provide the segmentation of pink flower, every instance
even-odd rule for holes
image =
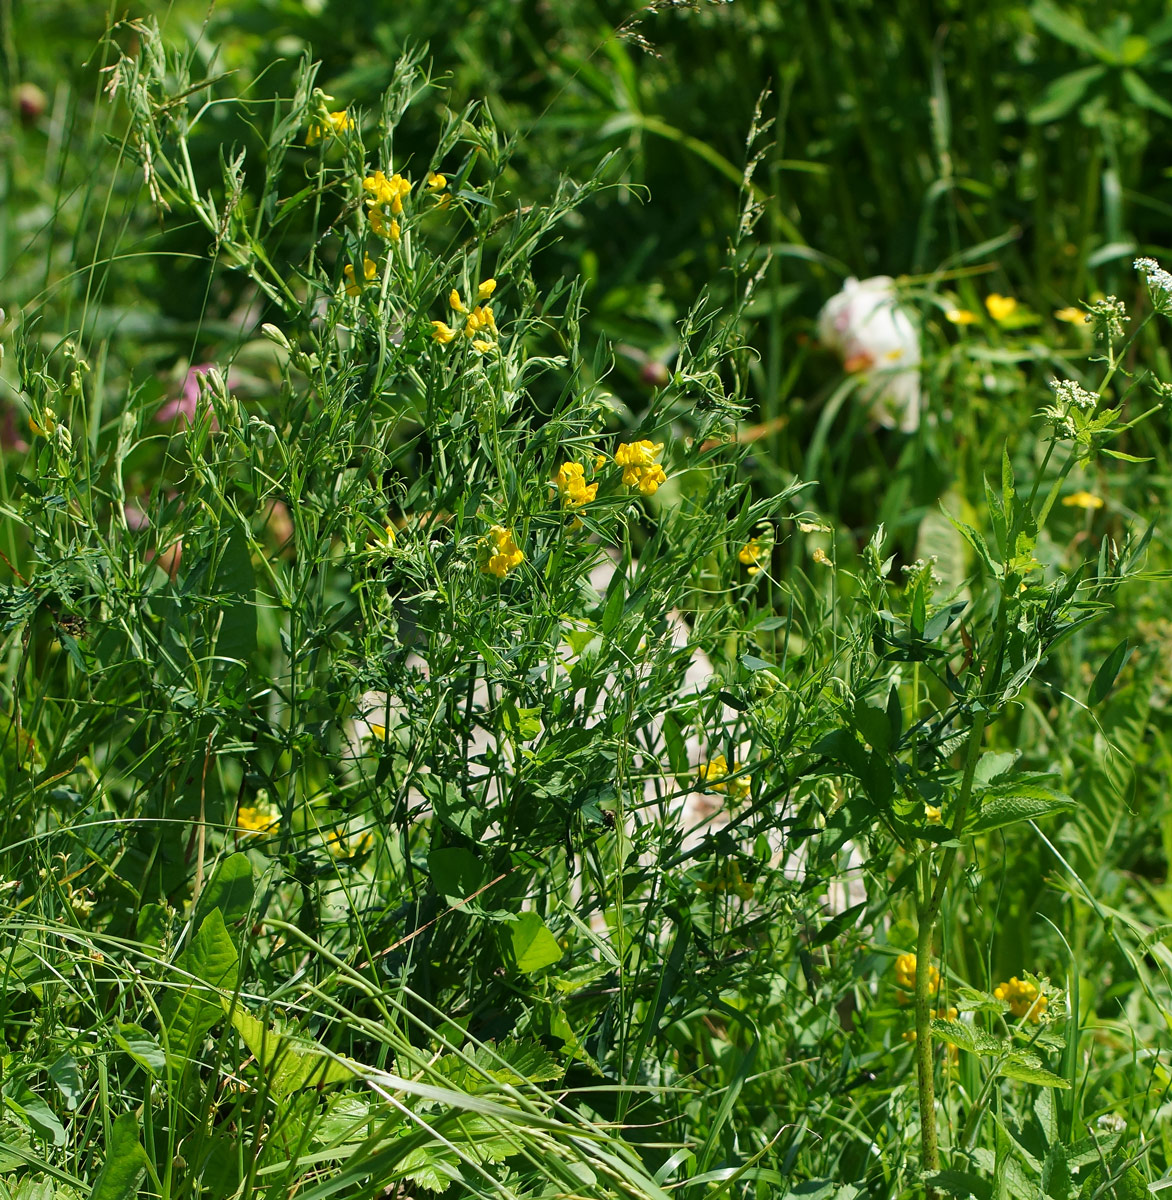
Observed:
[[[163,422],[180,419],[180,423],[189,425],[194,421],[198,408],[200,396],[199,378],[215,368],[215,363],[203,363],[189,367],[184,382],[181,396],[165,403],[156,414],[156,421]],[[212,429],[218,428],[213,418]]]

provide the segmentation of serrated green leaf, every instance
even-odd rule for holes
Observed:
[[[352,1081],[355,1077],[355,1070],[328,1054],[324,1047],[308,1039],[292,1038],[248,1013],[224,997],[222,1003],[225,1010],[231,1010],[231,1022],[264,1072],[271,1092],[279,1102],[305,1087]]]
[[[969,1023],[957,1020],[934,1018],[931,1023],[933,1036],[964,1050],[981,1055],[996,1056],[1003,1054],[1007,1047],[1004,1041]]]
[[[999,1067],[999,1074],[1007,1078],[1046,1087],[1069,1089],[1071,1085],[1068,1080],[1036,1064],[1035,1056],[1020,1052],[1013,1052]]]

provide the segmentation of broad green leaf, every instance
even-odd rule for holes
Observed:
[[[147,1156],[139,1141],[137,1118],[134,1113],[126,1113],[116,1119],[113,1124],[110,1141],[106,1149],[105,1163],[90,1195],[90,1200],[129,1200],[136,1195],[149,1165]]]
[[[464,900],[472,895],[486,882],[484,867],[481,861],[467,849],[454,847],[436,849],[429,852],[427,858],[429,872],[435,891],[441,895]]]
[[[220,991],[234,992],[237,984],[238,960],[236,949],[219,910],[214,908],[203,921],[189,947],[176,962],[176,967],[193,979],[179,979],[159,1004],[167,1035],[168,1060],[175,1069],[181,1071],[194,1059],[197,1048],[211,1026],[222,1017]]]
[[[15,1097],[6,1097],[6,1103],[12,1109],[20,1113],[39,1136],[48,1140],[56,1147],[64,1146],[67,1139],[66,1132],[61,1122],[50,1106],[39,1096],[27,1087],[21,1087]]]
[[[531,911],[520,913],[519,919],[510,928],[512,948],[517,970],[529,974],[560,961],[564,952],[538,913]]]
[[[68,1110],[75,1111],[83,1094],[83,1090],[77,1063],[73,1056],[67,1053],[58,1058],[48,1069],[48,1076],[61,1094]]]
[[[115,1041],[131,1058],[151,1074],[160,1074],[165,1069],[166,1059],[163,1049],[156,1039],[139,1025],[131,1023],[119,1025]]]
[[[1071,808],[1074,802],[1068,797],[1053,794],[1046,798],[1031,796],[1014,796],[998,797],[987,801],[971,821],[966,823],[966,832],[974,835],[987,833],[1022,821],[1039,819]]]
[[[213,909],[219,909],[226,925],[234,925],[247,917],[252,905],[254,890],[252,863],[244,853],[235,853],[221,863],[202,891],[197,905],[195,923],[198,929]]]

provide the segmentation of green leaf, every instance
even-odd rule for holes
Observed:
[[[1124,638],[1121,642],[1117,644],[1100,666],[1093,681],[1088,694],[1088,704],[1093,706],[1104,700],[1110,692],[1119,673],[1132,652],[1128,639]]]
[[[103,1168],[90,1194],[90,1200],[128,1200],[136,1195],[149,1166],[149,1160],[139,1141],[137,1118],[134,1113],[125,1113],[114,1121]]]
[[[538,913],[531,911],[520,913],[519,919],[510,928],[512,948],[517,969],[523,973],[530,974],[560,961],[564,952]]]
[[[67,1140],[66,1132],[61,1122],[48,1104],[28,1087],[21,1087],[15,1097],[6,1097],[6,1103],[22,1115],[37,1134],[51,1142],[56,1147],[64,1146]]]
[[[1142,107],[1166,117],[1172,118],[1172,106],[1150,87],[1142,77],[1132,70],[1124,70],[1122,74],[1122,81],[1124,89],[1133,101]]]
[[[67,1053],[58,1058],[48,1069],[48,1076],[61,1094],[69,1111],[75,1111],[83,1094],[77,1063],[73,1056]]]
[[[987,833],[1022,821],[1039,819],[1071,808],[1074,802],[1071,798],[1053,793],[1046,797],[1036,796],[1005,796],[988,800],[970,822],[966,822],[966,832],[975,835]]]
[[[978,1055],[999,1056],[1006,1050],[1006,1043],[976,1026],[963,1021],[938,1018],[934,1018],[931,1023],[933,1036],[959,1048]]]
[[[251,862],[244,853],[235,853],[221,863],[201,893],[197,904],[195,922],[197,928],[202,927],[203,922],[213,909],[219,909],[226,925],[234,925],[246,918],[251,910],[254,893],[253,872]]]
[[[973,1196],[976,1200],[991,1200],[992,1190],[989,1181],[968,1173],[956,1170],[943,1170],[927,1178],[925,1182],[938,1192],[945,1195],[962,1198]]]
[[[192,978],[180,982],[165,995],[160,1005],[167,1037],[168,1060],[175,1069],[181,1071],[193,1060],[200,1043],[213,1024],[222,1017],[220,991],[236,991],[238,972],[238,956],[219,909],[213,909],[203,921],[189,948],[178,959],[176,967]]]
[[[1031,124],[1044,124],[1060,119],[1069,113],[1082,99],[1092,84],[1105,75],[1106,68],[1100,65],[1070,72],[1052,81],[1043,92],[1037,103],[1029,110],[1028,119]]]
[[[304,1087],[351,1081],[355,1078],[355,1070],[331,1055],[320,1044],[308,1039],[295,1039],[256,1018],[225,997],[221,999],[224,1010],[230,1013],[231,1022],[264,1072],[273,1095],[279,1102]]]
[[[485,872],[482,862],[467,849],[456,847],[435,849],[429,852],[427,858],[428,868],[436,893],[462,901],[473,895],[485,883]]]
[[[1101,453],[1112,458],[1122,461],[1139,464],[1146,463],[1154,460],[1150,457],[1139,457],[1105,447],[1101,449]],[[1134,252],[1134,246],[1127,246],[1127,253]]]
[[[1050,0],[1036,0],[1029,11],[1035,23],[1061,41],[1105,62],[1111,62],[1113,58],[1104,43],[1085,26],[1079,19],[1068,14]]]
[[[163,1049],[155,1038],[139,1025],[133,1023],[119,1024],[119,1031],[115,1036],[116,1043],[137,1063],[150,1073],[156,1075],[162,1073],[166,1065],[166,1059]]]
[[[1022,1052],[1013,1052],[999,1067],[999,1074],[1007,1078],[1036,1085],[1068,1090],[1071,1086],[1070,1081],[1038,1065],[1033,1056]]]

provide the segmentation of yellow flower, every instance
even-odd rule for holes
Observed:
[[[663,450],[663,443],[653,443],[649,440],[643,439],[637,442],[620,444],[614,456],[614,461],[624,468],[622,480],[625,486],[636,487],[645,496],[653,495],[662,483],[666,482],[666,476],[662,468],[654,460]]]
[[[468,315],[464,327],[464,335],[471,338],[479,331],[486,328],[495,333],[496,329],[495,317],[490,307],[477,305]],[[462,312],[466,311],[462,306],[456,310]],[[452,308],[457,307],[453,303]]]
[[[393,218],[388,222],[382,208],[376,207],[371,209],[368,215],[369,223],[372,230],[378,236],[397,242],[401,239],[401,229],[398,221]]]
[[[917,965],[917,958],[915,954],[903,954],[897,957],[894,968],[896,983],[909,991],[914,991]],[[933,965],[929,965],[929,993],[936,993],[939,989],[940,979],[938,969]]]
[[[607,464],[607,456],[603,454],[598,454],[594,456],[593,463],[594,469],[597,471],[602,469]]]
[[[949,310],[945,313],[946,320],[955,325],[962,326],[972,325],[978,321],[978,316],[970,310],[953,308]]]
[[[714,892],[721,893],[731,891],[744,901],[753,899],[754,891],[753,886],[745,881],[738,863],[734,860],[730,863],[722,859],[712,880],[698,882],[697,886],[700,891],[708,893]]]
[[[360,284],[356,279],[354,267],[350,264],[346,264],[344,268],[344,275],[347,281],[345,290],[347,295],[352,296],[359,295],[365,283],[373,281],[377,274],[377,264],[367,256],[364,256],[363,269],[364,283]]]
[[[242,806],[237,810],[236,824],[238,831],[250,834],[267,832],[279,824],[279,815],[267,805]]]
[[[738,551],[738,559],[747,568],[750,575],[758,573],[759,569],[758,564],[764,550],[758,537],[754,537]]]
[[[390,205],[392,214],[398,215],[403,211],[402,198],[410,192],[412,184],[397,173],[388,179],[382,170],[378,170],[363,180],[363,188],[370,194],[366,202],[368,206]]]
[[[490,298],[496,289],[497,283],[494,277],[480,283],[477,294],[478,300],[484,300]]]
[[[736,762],[731,773],[724,755],[717,755],[709,762],[698,767],[698,780],[705,790],[725,793],[738,800],[744,799],[751,793],[751,781],[745,776],[729,779],[729,775],[738,773],[743,769],[744,763]]]
[[[586,484],[584,478],[584,467],[580,464],[566,461],[558,469],[553,478],[564,507],[571,508],[581,507],[595,499],[598,488],[598,483]]]
[[[28,421],[31,432],[35,435],[47,438],[51,436],[57,427],[57,422],[53,413],[46,406],[38,417],[30,413]]]
[[[512,532],[499,525],[494,525],[485,539],[482,538],[481,571],[501,579],[524,561],[525,555],[517,546]]]
[[[1007,983],[1001,983],[994,988],[993,994],[995,998],[1009,1005],[1012,1015],[1019,1019],[1024,1017],[1032,1024],[1039,1024],[1048,1005],[1048,999],[1034,984],[1012,977]]]
[[[928,823],[938,825],[942,823],[942,812],[940,807],[931,805],[925,803],[924,808],[925,817]]]
[[[1074,307],[1065,307],[1054,312],[1054,316],[1056,320],[1072,324],[1086,324],[1089,320],[1089,315],[1084,310]]]
[[[369,853],[373,846],[373,834],[368,831],[359,836],[349,837],[340,830],[335,830],[327,837],[327,846],[332,856],[336,859],[355,859],[364,856]]]
[[[1088,511],[1102,508],[1105,502],[1101,497],[1084,490],[1079,490],[1063,498],[1062,502],[1063,506],[1081,508]]]
[[[431,323],[433,327],[433,339],[440,344],[446,344],[451,342],[456,336],[456,332],[443,321],[433,320]]]
[[[337,136],[354,127],[355,123],[346,111],[339,111],[328,114],[325,123],[314,123],[310,125],[306,139],[307,145],[313,145],[320,140]]]
[[[471,344],[473,350],[479,354],[486,354],[495,349],[495,343],[486,339],[479,338],[473,340]]]
[[[991,293],[985,300],[986,308],[992,318],[1000,323],[1010,317],[1018,307],[1018,303],[1015,298],[1003,296],[997,293]]]
[[[811,554],[814,562],[820,565],[832,565],[832,561],[820,547],[816,547]]]
[[[447,179],[443,174],[435,173],[429,173],[426,185],[427,190],[434,193],[442,191],[447,187]]]
[[[457,289],[453,288],[449,296],[449,306],[456,312],[462,314],[468,312]]]

